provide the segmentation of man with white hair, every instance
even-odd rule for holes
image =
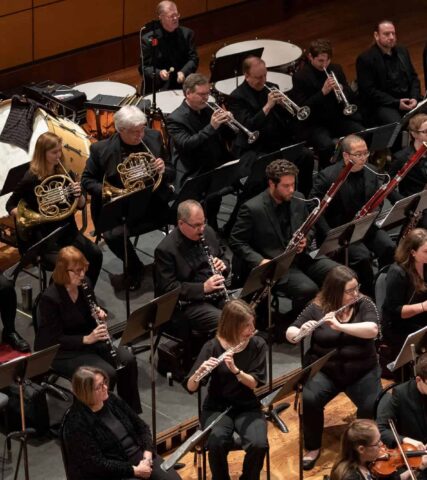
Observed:
[[[139,70],[144,79],[144,90],[146,94],[152,92],[152,77],[155,72],[156,89],[167,90],[180,89],[186,77],[197,70],[199,60],[194,41],[194,33],[191,29],[179,25],[180,14],[175,3],[171,1],[162,1],[157,5],[156,12],[160,21],[151,23],[152,28],[142,36],[141,42],[142,48]]]
[[[135,106],[123,106],[114,116],[115,126],[117,133],[107,139],[91,145],[90,155],[83,173],[81,182],[83,187],[91,196],[91,210],[94,223],[97,229],[102,207],[102,195],[104,180],[116,188],[124,189],[124,186],[117,168],[119,164],[123,163],[130,155],[145,152],[154,155],[150,162],[154,173],[153,177],[155,181],[161,174],[163,177],[160,185],[151,198],[149,206],[143,209],[143,217],[138,219],[138,223],[127,224],[130,235],[138,234],[138,229],[141,223],[151,223],[159,225],[163,219],[167,220],[168,208],[167,204],[170,194],[168,183],[174,178],[174,171],[172,167],[164,163],[164,149],[160,132],[150,129],[146,129],[147,120],[145,114]],[[137,290],[140,286],[143,270],[143,266],[132,244],[128,239],[127,244],[129,283],[130,290]],[[116,256],[124,261],[125,255],[123,236],[123,227],[119,225],[112,230],[103,233],[106,243]],[[120,276],[114,276],[112,280],[113,286],[118,289],[124,288],[126,279]]]

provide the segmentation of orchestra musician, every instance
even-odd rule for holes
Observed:
[[[162,1],[157,5],[156,12],[160,22],[153,22],[152,28],[141,37],[142,51],[142,59],[140,59],[139,70],[143,77],[144,84],[141,90],[146,94],[152,93],[152,77],[154,72],[156,90],[164,90],[181,89],[185,78],[190,74],[196,72],[199,60],[194,41],[194,33],[191,29],[179,25],[180,14],[175,3],[171,1]]]
[[[208,332],[216,328],[218,323],[225,300],[224,291],[224,279],[229,269],[229,265],[225,255],[225,250],[212,228],[207,224],[202,206],[196,200],[187,200],[179,204],[177,214],[177,227],[161,241],[154,252],[154,276],[155,296],[160,296],[180,286],[179,304],[173,316],[171,328],[178,337],[186,340],[186,345],[190,345],[189,338],[191,329],[201,332]],[[191,348],[185,348],[185,366],[189,368],[191,364],[191,352]],[[205,249],[202,243],[202,237],[210,253],[215,271],[213,272]]]
[[[367,419],[356,419],[347,426],[341,438],[341,446],[339,456],[335,461],[330,474],[330,480],[373,480],[377,478],[370,470],[371,465],[381,454],[382,443],[380,433],[376,424],[373,420]],[[409,471],[404,471],[400,474],[396,472],[390,475],[380,477],[380,478],[390,480],[411,480]],[[427,456],[423,456],[420,470],[427,468]]]
[[[77,208],[82,209],[85,204],[85,198],[78,183],[72,173],[66,175],[63,166],[62,139],[54,133],[47,132],[40,135],[36,143],[34,152],[29,169],[17,185],[6,205],[7,211],[15,217],[19,227],[21,214],[18,210],[18,204],[26,202],[25,218],[30,220],[35,215],[31,212],[39,213],[39,207],[35,190],[42,182],[54,175],[68,176],[72,191],[71,197],[66,199],[71,202],[77,199]],[[61,247],[72,245],[81,250],[91,263],[88,271],[88,275],[94,285],[96,284],[102,264],[102,253],[99,247],[88,239],[78,230],[74,216],[71,212],[66,218],[48,217],[54,219],[47,222],[35,224],[30,230],[30,236],[29,241],[21,239],[25,249],[29,243],[34,243],[42,239],[58,227],[67,226],[56,241],[50,243],[44,247],[42,255],[44,264],[50,269],[54,268],[57,252]],[[62,206],[61,200],[56,206]],[[19,237],[19,228],[17,232]]]
[[[0,316],[3,324],[2,343],[5,343],[9,345],[14,349],[21,352],[30,352],[30,346],[26,340],[15,330],[15,321],[17,305],[17,298],[15,289],[13,283],[7,279],[5,277],[1,272],[0,275]]]
[[[124,347],[112,347],[106,323],[106,312],[95,304],[95,311],[92,310],[88,300],[88,289],[91,295],[90,285],[85,276],[89,266],[88,262],[82,253],[74,247],[70,246],[60,250],[52,276],[53,282],[40,296],[37,311],[37,329],[34,346],[37,351],[59,344],[60,348],[52,364],[53,368],[62,375],[71,378],[77,368],[82,365],[88,365],[101,368],[108,374],[110,388],[114,389],[116,382],[119,395],[138,413],[142,412],[139,398],[137,365],[135,357]]]
[[[381,372],[378,362],[375,345],[375,339],[378,333],[378,314],[374,303],[367,297],[360,297],[357,275],[350,268],[341,265],[332,269],[327,275],[320,291],[315,298],[303,311],[292,325],[286,330],[286,337],[289,342],[296,343],[304,336],[312,332],[310,347],[304,358],[305,367],[336,348],[336,352],[327,362],[320,372],[308,381],[304,388],[303,397],[303,417],[304,439],[306,452],[303,458],[303,470],[311,470],[320,456],[324,421],[324,407],[341,392],[345,392],[356,406],[358,418],[372,418],[375,401],[381,390]]]
[[[232,444],[233,431],[237,432],[242,440],[242,446],[246,453],[243,464],[242,478],[250,480],[259,480],[264,459],[268,446],[266,421],[259,402],[254,393],[254,389],[266,383],[266,342],[260,337],[255,335],[255,311],[242,300],[230,300],[224,307],[219,323],[216,337],[204,345],[185,382],[186,388],[191,392],[197,391],[202,383],[198,378],[211,370],[207,395],[202,407],[201,420],[203,426],[208,425],[229,406],[233,407],[214,427],[207,440],[210,467],[213,480],[229,479],[227,456]],[[219,355],[224,355],[223,361],[218,361]]]
[[[309,118],[299,124],[298,135],[312,145],[319,155],[319,164],[321,168],[327,167],[334,152],[335,146],[334,138],[364,130],[360,113],[356,111],[348,116],[344,114],[345,105],[337,100],[335,91],[337,87],[332,71],[350,105],[355,105],[355,97],[348,83],[342,67],[338,64],[331,63],[333,53],[331,44],[328,40],[318,39],[311,42],[308,51],[308,62],[293,75],[293,90],[289,93],[298,105],[307,105],[311,111]]]
[[[296,178],[298,174],[298,169],[293,163],[282,159],[271,162],[267,167],[266,172],[268,180],[268,188],[264,191],[241,206],[235,223],[230,236],[230,247],[234,253],[233,264],[241,264],[241,274],[244,278],[250,270],[269,261],[284,252],[294,232],[301,226],[308,216],[308,211],[303,195],[296,191]],[[291,314],[295,317],[316,294],[319,286],[330,269],[337,265],[334,261],[326,258],[312,259],[306,250],[312,239],[312,232],[302,240],[298,247],[297,254],[286,276],[275,284],[275,289],[283,290],[288,298],[292,299],[293,308]]]
[[[322,170],[315,178],[311,197],[323,198],[331,184],[335,181],[344,165],[347,165],[351,160],[354,164],[346,181],[331,202],[328,208],[317,223],[318,239],[321,243],[331,228],[335,228],[353,220],[358,212],[367,201],[371,198],[381,185],[378,175],[373,170],[364,168],[370,154],[365,141],[357,135],[349,135],[342,140],[342,160]],[[392,263],[395,245],[387,233],[375,226],[371,226],[363,240],[351,244],[348,249],[349,255],[349,265],[357,271],[364,293],[373,295],[373,283],[374,277],[371,262],[371,251],[378,257],[380,267]]]
[[[161,184],[152,195],[140,214],[135,210],[127,221],[128,235],[137,235],[142,225],[153,225],[153,230],[156,226],[168,223],[169,210],[168,205],[171,195],[168,183],[174,179],[174,169],[170,164],[165,163],[165,152],[160,132],[146,128],[147,120],[145,114],[135,106],[124,106],[114,114],[115,127],[117,132],[109,138],[91,145],[89,158],[82,176],[82,186],[91,196],[91,212],[95,227],[98,228],[104,201],[103,196],[106,181],[113,186],[123,190],[124,186],[118,171],[118,166],[130,161],[132,154],[145,153],[150,154],[150,159],[140,164],[140,172],[146,183],[151,184],[162,176]],[[128,237],[127,244],[128,268],[128,286],[131,291],[137,290],[140,286],[144,267],[138,256],[132,243]],[[104,239],[111,251],[124,262],[125,252],[123,237],[123,226],[119,225],[110,230],[103,233]],[[118,290],[124,289],[126,280],[122,275],[115,275],[110,278],[114,288]]]
[[[388,270],[386,278],[386,293],[382,309],[383,324],[382,331],[384,338],[396,356],[408,335],[426,326],[427,316],[427,288],[426,284],[427,272],[427,229],[416,228],[407,234],[405,238],[400,241],[395,254],[395,261]]]
[[[75,372],[72,379],[74,401],[64,421],[62,437],[67,455],[67,479],[72,480],[131,479],[144,478],[154,480],[177,480],[181,477],[172,468],[168,473],[159,468],[163,460],[155,451],[149,426],[122,400],[109,391],[109,376],[99,367],[81,366]]]

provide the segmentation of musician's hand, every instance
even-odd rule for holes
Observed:
[[[151,462],[147,462],[146,460],[142,459],[138,465],[133,467],[134,472],[134,476],[138,478],[148,478],[151,476],[152,470]]]
[[[163,159],[161,158],[156,158],[153,163],[154,168],[156,169],[159,175],[162,175],[165,171],[165,164]]]
[[[266,114],[270,113],[269,112],[273,107],[281,102],[282,98],[280,91],[273,91],[268,93],[267,102],[265,105],[263,109],[265,113]]]
[[[17,208],[13,208],[10,212],[10,215],[12,215],[16,217],[18,212]]]
[[[216,257],[213,258],[213,263],[215,270],[222,272],[226,269],[226,266],[224,262],[220,259]]]
[[[404,111],[408,111],[412,109],[414,107],[411,107],[412,103],[411,99],[407,98],[401,98],[399,102],[399,109]]]
[[[206,372],[215,368],[218,364],[218,359],[214,357],[210,357],[208,360],[204,361],[194,373],[195,376],[198,377]]]
[[[72,189],[74,197],[79,198],[81,195],[82,194],[81,187],[80,183],[76,182],[75,181],[72,185]]]
[[[409,437],[404,437],[402,441],[402,443],[407,443],[414,446],[417,450],[425,450],[425,445],[421,442],[417,440],[413,439]]]
[[[231,373],[235,374],[237,373],[239,369],[236,366],[234,362],[234,356],[233,352],[228,352],[224,357],[224,362],[225,364],[231,372]]]
[[[101,324],[96,327],[90,334],[83,337],[83,343],[86,344],[91,344],[95,343],[99,341],[104,341],[108,339],[109,337],[107,327],[105,324]]]
[[[167,81],[169,78],[169,72],[166,70],[164,69],[159,72],[159,74],[161,79],[165,81]]]
[[[417,468],[420,470],[425,470],[427,467],[427,455],[423,455],[422,457],[420,466]]]
[[[177,83],[181,84],[183,83],[185,79],[185,75],[182,71],[178,71],[177,74]]]
[[[331,327],[331,329],[338,331],[340,330],[341,326],[341,324],[337,319],[334,312],[330,312],[326,314],[324,318],[325,323]]]
[[[307,246],[307,238],[305,237],[304,236],[298,244],[296,252],[298,254],[302,252]]]
[[[219,128],[222,124],[226,123],[230,120],[231,116],[231,112],[228,112],[222,109],[216,109],[218,110],[214,111],[211,117],[211,122],[210,120],[211,125],[215,130]]]
[[[316,327],[318,323],[318,321],[314,320],[310,320],[306,322],[301,326],[299,334],[304,334],[308,332]]]
[[[214,274],[204,282],[203,287],[204,285],[204,293],[210,293],[221,289],[224,288],[224,278],[222,275],[218,274]]]
[[[98,307],[97,306],[96,312],[98,316],[98,318],[102,321],[106,321],[107,315],[107,314],[102,308]]]
[[[416,99],[409,99],[409,103],[410,109],[412,109],[416,107],[418,103]]]
[[[325,81],[323,86],[322,87],[321,91],[324,96],[328,94],[333,90],[335,83],[333,78],[329,76]]]
[[[259,266],[263,265],[270,262],[272,260],[270,259],[263,259],[259,264]]]
[[[151,461],[152,461],[152,459],[153,455],[151,451],[145,450],[143,453],[143,459],[145,459]]]

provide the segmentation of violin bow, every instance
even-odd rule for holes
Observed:
[[[408,460],[404,451],[401,446],[397,432],[393,420],[389,417],[388,422],[391,430],[395,439],[397,445],[404,461],[407,469],[410,474],[412,480],[416,480],[416,478],[413,471],[410,466]]]

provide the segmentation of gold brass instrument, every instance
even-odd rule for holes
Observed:
[[[230,128],[236,133],[240,131],[247,135],[249,144],[253,143],[258,139],[259,135],[259,131],[252,132],[231,116],[230,119],[225,124]],[[206,104],[209,108],[215,112],[220,111],[227,112],[226,110],[221,107],[215,102],[206,102]]]
[[[123,162],[118,164],[117,168],[123,188],[116,187],[112,185],[104,178],[102,190],[102,197],[105,202],[146,188],[152,186],[154,191],[158,188],[162,180],[163,174],[160,174],[154,166],[155,156],[144,142],[141,139],[141,142],[147,150],[146,152],[131,153]]]
[[[78,198],[74,196],[73,189],[73,185],[75,182],[63,166],[61,162],[58,163],[63,170],[65,174],[54,174],[44,179],[41,183],[34,188],[34,192],[37,200],[39,212],[34,211],[28,207],[27,203],[23,198],[19,202],[17,208],[16,224],[20,237],[24,239],[27,238],[28,229],[44,223],[60,221],[72,215],[77,207],[78,202]]]
[[[277,92],[281,95],[280,103],[292,116],[296,116],[298,120],[302,121],[306,120],[309,116],[311,112],[309,107],[307,106],[300,107],[287,96],[276,87],[270,87],[265,84],[265,88],[269,91],[274,93]]]
[[[332,78],[334,83],[333,89],[338,103],[343,103],[344,105],[343,114],[347,116],[354,114],[358,108],[356,104],[350,104],[341,86],[338,81],[334,72],[328,72],[326,68],[323,68],[324,71],[328,78]]]

